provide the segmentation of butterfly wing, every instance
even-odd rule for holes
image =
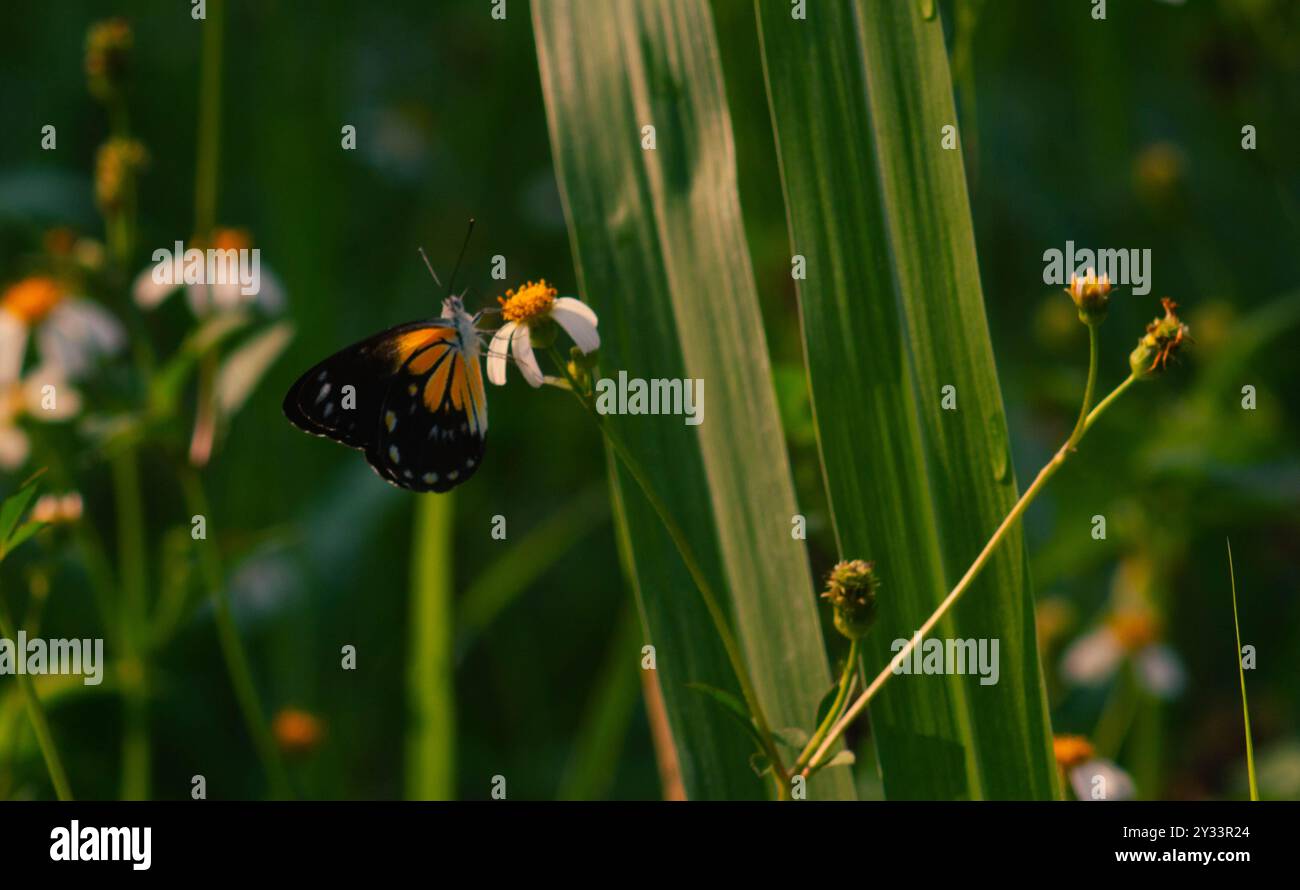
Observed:
[[[378,419],[378,432],[366,457],[379,474],[396,485],[418,491],[444,492],[467,480],[480,466],[486,447],[487,421],[486,396],[476,350],[470,354],[456,333],[433,338],[412,354],[404,363],[388,387]]]
[[[451,329],[445,321],[434,320],[408,323],[389,329],[335,353],[304,373],[289,389],[282,406],[285,415],[294,425],[311,434],[327,437],[350,447],[365,450],[371,448],[378,431],[382,407],[393,379],[413,355],[436,337],[445,336]]]

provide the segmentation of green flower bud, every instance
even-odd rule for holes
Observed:
[[[828,578],[827,587],[821,596],[830,602],[834,611],[834,623],[837,630],[850,640],[860,639],[866,635],[874,621],[877,609],[876,594],[879,584],[874,572],[874,563],[861,560],[850,560],[838,563],[832,570]]]

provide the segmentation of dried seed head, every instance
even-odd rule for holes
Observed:
[[[861,560],[851,560],[838,563],[829,574],[826,590],[822,594],[832,605],[834,612],[834,624],[840,633],[851,640],[859,639],[866,635],[874,621],[877,609],[876,597],[879,581],[874,572],[874,563]]]
[[[1141,378],[1150,378],[1167,367],[1169,360],[1182,346],[1185,341],[1191,340],[1189,328],[1176,315],[1177,304],[1166,296],[1161,302],[1166,315],[1154,319],[1147,327],[1137,346],[1130,355],[1130,366],[1133,374]]]

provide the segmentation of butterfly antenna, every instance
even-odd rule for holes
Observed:
[[[456,263],[448,283],[447,290],[448,296],[450,296],[454,287],[454,282],[457,274],[461,266],[475,223],[475,218],[470,218],[468,224],[467,232],[459,255]]]
[[[418,251],[431,276],[432,276],[436,284],[441,288],[442,284],[431,264],[423,247],[419,247]]]

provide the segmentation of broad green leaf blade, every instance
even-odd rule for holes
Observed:
[[[1016,499],[1005,421],[987,328],[960,149],[943,149],[944,126],[957,124],[940,21],[913,2],[837,2],[810,6],[806,20],[792,20],[789,4],[756,0],[766,74],[794,253],[806,257],[806,280],[797,281],[818,436],[838,543],[843,556],[876,559],[882,579],[880,618],[865,647],[868,674],[888,662],[892,640],[911,637],[977,555]],[[1018,527],[942,627],[942,637],[998,639],[1001,671],[994,685],[981,685],[977,676],[892,677],[870,711],[887,795],[904,798],[1052,798],[1056,781],[1022,536]],[[955,386],[956,410],[941,409],[943,387]]]
[[[1237,659],[1241,691],[1250,800],[1258,801],[1259,797],[1253,749],[1253,741],[1250,725],[1249,712],[1242,655],[1242,649],[1233,563],[1230,541],[1227,547],[1232,597],[1234,624],[1237,648]]]
[[[688,426],[680,416],[612,417],[655,483],[718,590],[727,592],[739,642],[771,726],[810,726],[819,698],[830,681],[806,553],[789,532],[796,509],[739,205],[732,135],[709,8],[704,0],[582,2],[578,0],[548,0],[532,6],[556,174],[565,207],[582,297],[601,315],[603,373],[641,378],[690,378],[704,381],[703,423]],[[613,495],[650,644],[655,644],[661,687],[690,797],[756,796],[764,792],[746,765],[750,747],[742,732],[684,686],[695,681],[735,692],[737,687],[700,599],[660,522],[630,477],[616,467]],[[852,797],[848,776],[826,776],[809,785],[810,798]]]

